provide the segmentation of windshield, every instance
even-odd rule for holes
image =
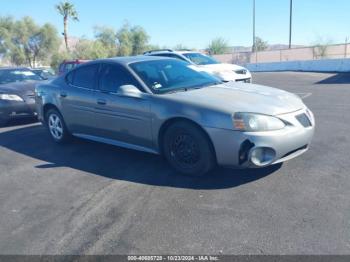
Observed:
[[[189,59],[194,63],[197,65],[205,65],[214,64],[218,64],[220,63],[213,58],[209,56],[199,53],[184,53],[183,55]]]
[[[42,78],[47,79],[51,78],[55,76],[54,71],[51,69],[33,69],[32,71],[36,74],[42,77]]]
[[[43,80],[42,78],[29,70],[13,69],[9,70],[0,70],[0,84],[3,84],[15,82],[19,82],[33,80]]]
[[[217,84],[221,82],[218,79],[205,73],[198,72],[188,67],[188,64],[184,62],[177,60],[163,59],[161,60],[138,62],[130,64],[130,66],[134,71],[153,92],[159,94],[180,91],[186,91],[192,88],[198,88],[202,87]]]

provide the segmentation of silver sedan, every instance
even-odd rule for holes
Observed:
[[[81,65],[64,75],[49,82],[38,85],[36,89],[36,101],[39,118],[47,127],[49,133],[56,142],[61,143],[68,141],[71,136],[83,138],[156,154],[162,154],[175,169],[188,175],[201,175],[211,170],[216,164],[233,167],[263,167],[283,162],[307,152],[314,133],[315,121],[312,113],[298,96],[275,88],[235,82],[222,83],[216,78],[205,73],[196,71],[188,67],[186,63],[173,59],[145,56],[129,57],[98,60]]]

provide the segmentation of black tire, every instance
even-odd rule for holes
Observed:
[[[211,143],[204,132],[194,124],[184,121],[179,121],[168,127],[163,136],[163,154],[171,166],[176,170],[184,174],[192,176],[201,176],[209,172],[215,165],[215,158]]]
[[[49,109],[46,114],[45,117],[45,123],[49,134],[53,140],[57,143],[61,144],[65,143],[70,140],[71,136],[66,126],[63,118],[59,111],[55,109]],[[52,123],[53,119],[57,121],[55,125],[57,129],[55,133],[54,129],[52,126],[53,122]],[[61,132],[58,131],[61,130]]]

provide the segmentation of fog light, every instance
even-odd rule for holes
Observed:
[[[253,149],[250,154],[250,159],[253,164],[257,166],[264,166],[268,165],[272,163],[276,155],[276,152],[271,148],[263,147],[259,147]]]

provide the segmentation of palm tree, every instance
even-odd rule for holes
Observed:
[[[66,48],[68,52],[69,50],[68,42],[67,27],[68,23],[68,19],[72,19],[74,21],[79,21],[77,12],[75,9],[74,5],[67,1],[63,2],[62,2],[55,6],[60,15],[64,16],[63,17],[64,29],[64,34],[63,32]]]

